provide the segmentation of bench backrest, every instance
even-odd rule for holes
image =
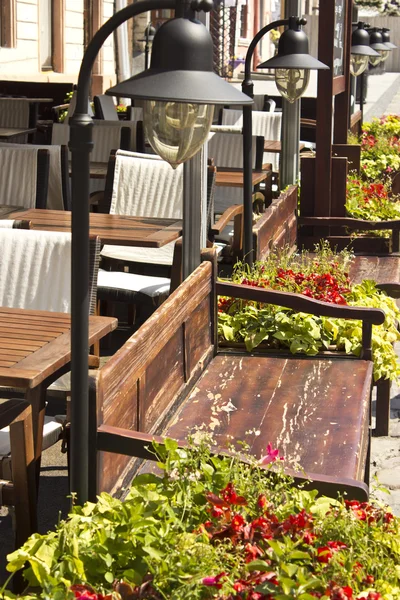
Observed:
[[[92,472],[91,495],[101,490],[111,492],[121,487],[125,476],[131,472],[131,457],[97,451],[96,430],[102,426],[113,426],[146,434],[158,434],[162,432],[163,423],[173,412],[188,387],[192,386],[216,351],[216,341],[214,329],[216,309],[213,270],[213,263],[208,261],[202,263],[190,277],[178,288],[146,322],[91,379],[90,391],[91,407],[90,424],[93,440],[90,446],[93,453],[92,460],[97,462],[97,474]]]
[[[253,238],[256,257],[256,260],[261,260],[274,248],[281,248],[285,246],[289,246],[290,250],[295,250],[297,241],[297,218],[296,214],[297,204],[298,190],[297,186],[290,186],[285,192],[281,193],[280,197],[272,202],[253,227]]]

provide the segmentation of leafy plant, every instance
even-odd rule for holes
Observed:
[[[23,568],[28,585],[40,591],[25,598],[80,598],[84,600],[184,599],[199,600],[214,598],[220,600],[279,600],[348,599],[391,600],[400,598],[399,578],[400,538],[399,520],[386,508],[363,502],[330,499],[294,486],[291,478],[283,474],[279,452],[268,444],[265,455],[260,459],[242,454],[231,448],[229,455],[212,456],[210,449],[211,438],[207,436],[183,449],[178,449],[176,441],[166,440],[165,447],[154,444],[162,474],[142,474],[135,479],[125,501],[116,500],[103,492],[96,503],[74,508],[68,520],[60,524],[56,531],[43,536],[35,534],[18,550],[9,556],[8,571],[13,572]],[[10,598],[11,594],[3,592],[3,597]]]
[[[392,344],[400,338],[397,328],[400,313],[394,301],[378,289],[373,281],[364,281],[358,285],[352,285],[347,274],[351,256],[347,251],[336,254],[323,242],[312,259],[307,253],[291,256],[286,249],[271,253],[265,261],[258,262],[251,269],[240,263],[236,265],[232,279],[235,283],[296,293],[327,302],[345,305],[381,308],[387,316],[383,325],[373,327],[372,345],[375,378],[396,379],[400,374],[400,367]],[[228,298],[219,298],[218,330],[220,338],[228,342],[244,342],[249,352],[262,343],[272,349],[287,348],[293,354],[300,353],[314,355],[323,350],[334,349],[359,356],[362,345],[362,327],[357,321],[316,316],[277,306]]]

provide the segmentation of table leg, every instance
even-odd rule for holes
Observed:
[[[34,455],[36,466],[36,471],[37,491],[39,486],[39,482],[41,458],[43,438],[43,432],[45,409],[45,399],[46,389],[41,385],[31,389],[28,389],[25,396],[27,401],[31,404],[32,412],[33,433],[34,447]]]

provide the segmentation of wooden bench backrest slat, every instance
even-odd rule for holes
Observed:
[[[288,245],[293,249],[297,241],[297,224],[295,216],[295,212],[297,207],[297,186],[291,186],[280,197],[270,205],[260,220],[253,228],[254,246],[256,249],[256,260],[260,260],[264,258],[273,247],[282,247]]]
[[[198,377],[202,365],[213,356],[216,350],[211,327],[212,317],[215,307],[213,288],[212,263],[207,261],[202,263],[196,270],[167,300],[103,367],[92,382],[92,393],[97,394],[97,427],[104,425],[117,426],[146,433],[158,432],[163,421],[189,385]],[[111,491],[116,485],[129,461],[127,457],[102,453],[98,462],[98,489]]]

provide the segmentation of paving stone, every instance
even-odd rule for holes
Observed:
[[[400,490],[400,463],[399,463],[397,472],[393,469],[384,469],[377,472],[377,476],[378,482],[382,485],[386,487],[390,490]]]

